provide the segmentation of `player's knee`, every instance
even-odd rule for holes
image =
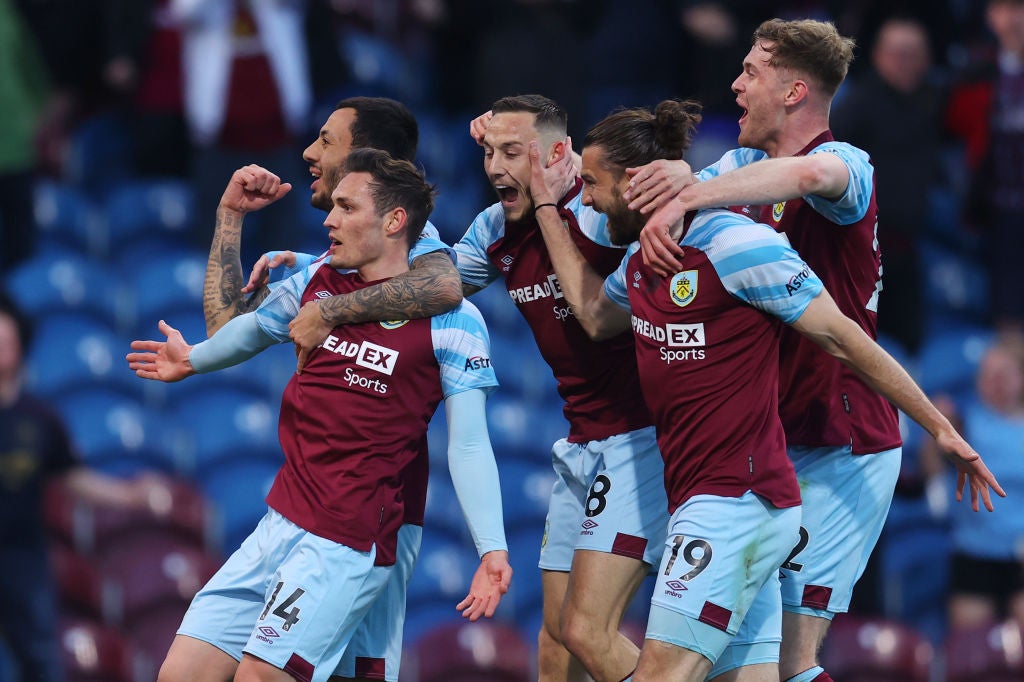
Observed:
[[[612,645],[612,636],[618,632],[607,632],[593,619],[585,617],[581,614],[572,612],[564,612],[561,624],[560,635],[563,645],[575,656],[583,661],[591,660],[595,653],[608,652]]]

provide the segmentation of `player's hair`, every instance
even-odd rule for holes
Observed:
[[[359,96],[343,99],[336,105],[336,109],[350,108],[355,110],[356,116],[350,130],[353,148],[365,147],[384,150],[395,159],[402,159],[412,162],[416,157],[418,142],[418,127],[415,117],[404,104],[389,98]]]
[[[382,149],[360,148],[351,151],[345,163],[345,173],[366,172],[372,177],[369,186],[376,213],[381,216],[391,210],[401,207],[406,211],[408,218],[406,230],[410,245],[418,238],[433,208],[436,188],[425,180],[423,173],[407,160],[395,159]]]
[[[34,334],[34,326],[29,316],[25,314],[12,297],[4,291],[0,290],[0,316],[6,315],[14,321],[17,331],[21,348],[21,353],[23,357],[28,353]]]
[[[855,41],[851,38],[841,36],[833,23],[807,19],[788,21],[776,18],[764,22],[754,31],[752,43],[760,46],[772,55],[769,63],[776,68],[792,70],[813,79],[830,99],[834,95],[845,78],[854,56]]]
[[[618,109],[596,124],[589,130],[584,140],[583,148],[596,145],[602,148],[606,164],[621,177],[626,168],[641,166],[658,159],[678,160],[689,147],[692,137],[701,118],[702,105],[694,100],[664,100],[657,105],[653,112],[646,108]]]
[[[567,131],[567,114],[556,102],[542,95],[536,94],[527,94],[504,97],[499,99],[492,104],[491,109],[492,114],[525,112],[535,114],[535,120],[534,127],[540,132],[551,133],[563,138]]]

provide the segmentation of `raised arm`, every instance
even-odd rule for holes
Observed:
[[[448,451],[449,468],[458,499],[481,562],[472,582],[469,595],[456,606],[463,616],[474,622],[481,616],[491,617],[502,597],[508,590],[512,576],[503,524],[502,505],[497,466],[488,436],[485,408],[486,394],[482,389],[471,389],[453,394],[446,399],[445,406],[449,432]]]
[[[629,313],[609,299],[604,292],[604,280],[585,259],[567,232],[555,205],[554,192],[550,186],[551,179],[539,157],[539,148],[537,142],[531,142],[529,152],[531,163],[531,179],[530,190],[535,206],[542,206],[535,211],[537,219],[563,293],[577,320],[590,337],[596,340],[608,338],[628,329],[630,325]],[[564,159],[555,164],[566,164]]]
[[[957,501],[962,500],[965,481],[970,485],[972,509],[979,510],[979,494],[989,512],[993,510],[989,489],[1005,497],[1004,492],[977,452],[963,439],[950,422],[933,404],[904,369],[854,322],[842,314],[826,291],[822,291],[809,305],[792,326],[856,372],[869,385],[924,428],[935,440],[947,458],[956,466],[958,472]]]
[[[311,302],[304,306],[289,326],[291,339],[297,347],[299,372],[303,368],[310,353],[323,342],[334,327],[358,322],[415,319],[434,316],[454,309],[462,300],[463,295],[461,279],[449,255],[443,251],[435,251],[417,257],[411,262],[409,271],[396,276],[380,284],[364,288],[348,294],[341,294]]]
[[[245,282],[240,261],[241,233],[245,214],[262,208],[278,200],[290,191],[291,183],[281,183],[279,177],[258,165],[250,165],[235,171],[225,189],[217,209],[214,233],[209,254],[203,291],[203,305],[208,337],[212,335],[232,318],[255,309],[268,293],[266,288],[259,289],[247,299],[243,290]]]
[[[688,210],[743,205],[763,205],[811,195],[835,200],[843,196],[850,181],[849,169],[842,159],[831,153],[818,153],[806,156],[765,159],[719,175],[711,179],[686,185],[673,200],[665,203],[652,213],[641,233],[640,242],[645,261],[664,277],[678,272],[681,253],[676,240],[680,236],[671,232]]]

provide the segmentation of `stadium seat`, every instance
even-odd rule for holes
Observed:
[[[172,314],[181,309],[200,313],[203,308],[203,288],[208,254],[197,251],[181,250],[168,253],[162,252],[150,255],[140,261],[128,274],[133,302],[133,317],[137,328],[155,327],[159,319],[165,319],[173,325]],[[202,340],[185,338],[192,343]],[[206,338],[205,330],[201,338]]]
[[[76,551],[67,545],[57,542],[50,545],[50,558],[55,580],[58,587],[58,595],[60,611],[64,616],[100,621],[110,607],[104,600],[110,598],[109,592],[105,595],[97,565],[86,556]]]
[[[116,186],[107,199],[104,207],[107,218],[107,241],[111,252],[124,250],[133,243],[148,242],[156,245],[161,239],[171,243],[183,241],[191,228],[195,209],[194,191],[187,181],[177,179],[128,180]]]
[[[500,384],[502,395],[519,399],[526,403],[535,404],[543,402],[552,402],[558,399],[557,383],[550,368],[543,360],[532,337],[519,335],[513,336],[495,333],[491,337],[491,357],[494,370]],[[559,426],[562,431],[566,431],[568,425],[563,420]],[[561,401],[555,411],[556,416],[561,417]]]
[[[487,407],[488,428],[493,447],[500,453],[499,463],[509,456],[531,460],[550,462],[551,445],[556,441],[567,436],[569,427],[561,411],[562,403],[555,397],[540,403],[530,403],[500,390],[489,396]]]
[[[99,387],[120,392],[128,396],[141,397],[143,393],[142,383],[128,368],[123,356],[129,351],[129,340],[116,334],[109,325],[97,318],[76,313],[65,313],[45,316],[37,321],[36,335],[27,360],[27,379],[30,389],[45,398],[57,401],[75,393]]]
[[[443,471],[439,471],[437,466],[431,473],[428,484],[425,514],[425,526],[440,534],[444,535],[456,542],[472,543],[461,508],[445,462]]]
[[[433,628],[439,621],[462,619],[455,607],[468,593],[472,579],[480,563],[471,543],[458,543],[426,526],[424,530],[420,554],[408,588],[406,634],[410,641],[414,641],[425,632]],[[508,611],[508,606],[503,602],[499,609],[500,613]]]
[[[928,682],[933,656],[932,646],[923,635],[910,627],[894,621],[862,619],[853,616],[841,615],[834,620],[820,654],[821,665],[836,679],[845,682]]]
[[[182,468],[183,462],[178,452],[168,445],[169,428],[161,418],[144,410],[138,400],[104,389],[75,393],[59,402],[58,408],[65,421],[72,440],[86,463],[107,473],[124,476],[153,471],[172,473]]]
[[[941,332],[929,335],[925,340],[919,353],[919,382],[923,390],[930,395],[942,393],[956,395],[972,389],[980,362],[994,335],[990,329],[978,326],[961,325],[949,328]]]
[[[221,564],[220,559],[193,545],[170,537],[157,535],[152,537],[138,536],[132,541],[109,547],[97,560],[100,577],[112,594],[105,602],[105,620],[112,624],[118,624],[127,632],[132,632],[134,623],[154,609],[167,605],[177,610],[180,618],[194,595],[212,576]]]
[[[955,251],[928,240],[923,240],[919,247],[920,259],[924,269],[924,300],[930,315],[937,313],[955,314],[966,320],[975,321],[984,320],[988,310],[988,276],[981,264],[959,251]]]
[[[280,467],[281,462],[259,457],[248,458],[244,456],[233,459],[222,460],[215,465],[205,466],[194,474],[201,489],[214,508],[221,545],[226,556],[234,551],[253,530],[267,512],[265,498]]]
[[[906,510],[898,509],[908,505],[894,503],[891,516],[880,541],[885,612],[925,634],[933,641],[938,641],[944,628],[946,595],[951,544],[948,528],[928,516],[926,501],[915,501],[916,518]]]
[[[519,527],[507,531],[506,536],[509,547],[510,560],[514,573],[512,586],[503,603],[503,608],[511,608],[517,622],[530,620],[532,614],[539,614],[542,606],[542,587],[538,562],[546,527],[542,524],[535,527]]]
[[[35,183],[33,208],[40,243],[46,247],[55,247],[64,251],[74,251],[97,258],[105,255],[102,251],[102,221],[98,208],[83,192],[69,184],[50,180],[40,180]]]
[[[548,511],[550,497],[556,476],[550,463],[550,459],[534,461],[502,457],[498,463],[506,530],[513,530],[523,527],[535,531],[542,528]]]
[[[139,682],[146,679],[155,679],[155,668],[137,657],[134,648],[116,629],[96,622],[83,619],[70,618],[62,621],[60,628],[61,652],[66,682]]]
[[[279,405],[255,393],[224,386],[212,375],[189,378],[185,383],[192,382],[193,391],[186,400],[176,402],[175,417],[185,432],[185,440],[191,460],[191,470],[198,473],[216,465],[222,460],[250,460],[259,458],[272,460],[278,467],[283,461],[278,439],[278,421]],[[205,382],[201,391],[193,390]]]
[[[115,547],[160,536],[165,536],[203,550],[213,549],[215,544],[212,514],[209,504],[198,487],[183,479],[164,478],[162,488],[155,487],[147,509],[140,509],[93,505],[73,492],[63,481],[57,481],[47,486],[44,509],[47,529],[56,538],[81,553],[92,556],[101,556]]]
[[[526,682],[534,677],[532,648],[514,628],[504,624],[481,620],[476,622],[453,623],[440,626],[418,640],[413,655],[413,664],[417,670],[419,682]]]
[[[946,674],[947,682],[1018,682],[1024,679],[1024,632],[1021,625],[1011,620],[1001,623],[987,625],[972,629],[951,631],[946,638],[944,646]]]
[[[11,272],[6,281],[7,288],[23,310],[44,320],[54,314],[77,313],[97,320],[112,330],[124,329],[128,318],[127,296],[118,279],[100,265],[75,254],[62,254],[45,253],[27,260]]]

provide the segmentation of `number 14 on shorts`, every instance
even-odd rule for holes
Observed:
[[[283,624],[282,629],[286,631],[290,630],[292,626],[299,621],[299,615],[300,611],[299,607],[294,605],[297,601],[306,591],[301,588],[297,588],[283,601],[273,610],[272,614],[283,619]],[[278,582],[272,594],[259,618],[260,621],[265,620],[272,607],[273,607],[284,585],[284,581]]]

